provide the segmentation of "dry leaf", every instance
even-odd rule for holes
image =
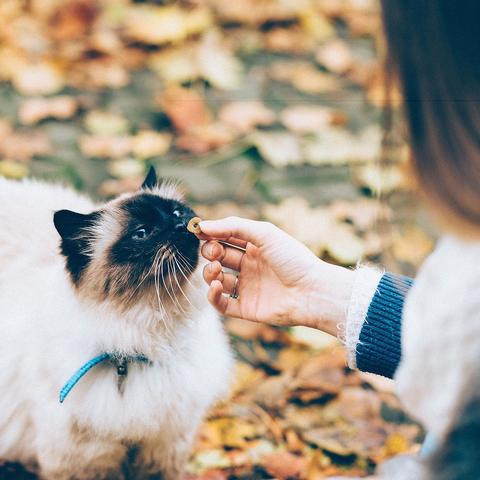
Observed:
[[[172,136],[167,133],[158,133],[153,131],[145,130],[140,132],[132,138],[132,152],[137,158],[144,159],[163,155],[169,150],[172,140]]]
[[[6,158],[24,162],[28,162],[35,156],[46,155],[52,152],[52,145],[48,136],[43,131],[29,131],[25,130],[17,131],[11,130],[10,133],[3,138],[0,144],[0,155]]]
[[[405,178],[402,169],[396,165],[387,166],[373,165],[365,165],[356,171],[355,179],[361,186],[367,188],[377,195],[380,194],[387,194],[404,187],[405,183]]]
[[[56,93],[64,87],[65,81],[65,74],[60,67],[52,62],[44,62],[26,64],[17,67],[12,76],[12,83],[19,93],[26,95],[46,95]]]
[[[185,10],[175,5],[167,6],[141,5],[137,5],[129,8],[125,18],[125,25],[126,35],[134,40],[150,44],[160,45],[167,43],[174,43],[181,42],[190,35],[196,34],[206,30],[212,25],[212,17],[209,9],[205,9],[199,8],[191,10]]]
[[[305,141],[305,158],[307,162],[314,165],[337,164],[344,164],[357,162],[362,163],[366,163],[376,159],[379,155],[381,138],[381,130],[376,126],[369,126],[356,135],[350,133],[344,129],[336,128],[324,128],[319,131],[315,138]]]
[[[79,147],[81,151],[85,156],[90,157],[119,158],[124,157],[130,153],[132,149],[132,138],[128,136],[102,135],[82,135],[79,139]]]
[[[301,91],[312,94],[317,94],[339,90],[342,86],[336,77],[321,71],[316,68],[311,63],[298,61],[294,62],[280,61],[271,65],[269,72],[271,78],[275,80],[292,84],[296,88]]]
[[[353,67],[354,59],[350,47],[344,40],[337,38],[326,43],[319,48],[316,54],[316,60],[327,69],[338,74],[343,74],[349,71]]]
[[[268,473],[269,473],[280,480],[288,480],[293,478],[298,479],[302,479],[306,478],[306,460],[300,456],[294,455],[288,452],[276,452],[271,454],[264,456],[262,463]]]
[[[235,138],[235,132],[226,125],[219,123],[213,123],[208,125],[193,127],[186,132],[178,136],[177,139],[176,144],[179,149],[185,150],[198,155],[207,153],[225,146],[231,143]]]
[[[212,31],[204,36],[198,47],[197,60],[202,77],[215,87],[224,90],[234,90],[240,86],[242,79],[243,66],[239,60],[225,46],[221,36],[217,31]]]
[[[262,125],[263,126],[272,124],[275,120],[276,116],[274,112],[266,107],[261,101],[237,101],[224,104],[221,108],[218,115],[219,120],[235,129],[240,133],[246,133],[253,129],[256,126]]]
[[[92,110],[87,113],[84,120],[85,128],[92,134],[105,136],[110,135],[117,135],[127,133],[129,126],[127,119],[121,115],[111,112],[96,110]]]
[[[419,266],[431,252],[434,246],[432,239],[422,230],[415,226],[410,226],[404,231],[396,233],[393,238],[392,249],[393,256],[399,261],[409,263],[415,266]]]
[[[20,179],[24,177],[28,174],[28,167],[22,163],[14,162],[10,160],[0,160],[0,175],[9,178],[16,179]]]
[[[296,136],[283,132],[262,132],[256,131],[251,137],[252,144],[258,149],[263,158],[276,167],[284,167],[293,164],[301,164],[303,160],[300,141]]]
[[[307,327],[299,326],[295,326],[290,329],[290,334],[294,341],[315,350],[322,350],[326,348],[331,347],[339,344],[336,338],[326,333],[316,329]]]
[[[108,170],[111,175],[118,178],[122,179],[132,177],[137,177],[144,173],[144,165],[136,159],[125,158],[127,159],[115,160],[109,162],[108,166]]]
[[[22,102],[18,115],[21,122],[28,125],[34,124],[46,118],[67,119],[75,115],[79,107],[79,102],[75,98],[67,96],[57,96],[59,97],[45,98],[32,98]]]
[[[183,88],[178,86],[171,86],[164,91],[158,98],[159,103],[171,121],[174,126],[178,131],[183,132],[193,128],[207,125],[211,122],[212,117],[206,105],[203,97],[199,93],[192,89]]]
[[[329,108],[321,106],[300,105],[296,105],[287,108],[281,112],[280,117],[281,122],[290,130],[296,133],[315,133],[330,125],[335,124],[345,123],[346,117],[339,112],[337,112]]]
[[[140,176],[134,177],[129,177],[121,179],[113,179],[107,180],[102,183],[99,188],[99,194],[105,197],[113,197],[117,196],[126,192],[132,192],[137,190],[142,183],[144,176]]]

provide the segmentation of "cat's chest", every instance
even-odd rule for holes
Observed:
[[[190,410],[194,411],[201,385],[199,381],[200,374],[192,371],[192,365],[188,366],[180,360],[174,365],[165,365],[160,362],[139,362],[123,364],[110,363],[103,365],[80,382],[65,401],[70,411],[80,424],[97,432],[107,435],[118,434],[127,439],[143,438],[149,431],[153,432],[163,428],[172,428],[172,418],[187,417]]]

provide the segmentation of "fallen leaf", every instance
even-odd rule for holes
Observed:
[[[139,185],[141,185],[144,178],[143,174],[142,176],[130,177],[119,179],[112,179],[102,182],[98,190],[99,194],[105,197],[115,197],[122,194],[126,192],[132,192],[138,189]]]
[[[320,350],[339,344],[336,338],[317,329],[306,327],[300,326],[290,327],[290,334],[294,341],[307,346],[312,349],[316,350]]]
[[[0,175],[9,178],[16,179],[20,179],[24,177],[28,174],[28,167],[21,163],[16,162],[9,160],[0,160]]]
[[[17,161],[28,162],[35,156],[47,155],[52,152],[52,145],[48,136],[43,132],[39,130],[34,131],[22,130],[11,130],[9,134],[3,138],[0,144],[0,156]]]
[[[315,133],[320,131],[325,127],[335,124],[345,123],[346,119],[345,115],[326,107],[321,106],[301,105],[296,105],[287,108],[280,113],[280,120],[288,129],[296,133]]]
[[[200,33],[212,26],[212,17],[209,9],[203,8],[198,8],[191,10],[183,9],[175,5],[165,6],[143,5],[136,5],[129,8],[125,18],[125,31],[127,36],[131,39],[149,44],[160,45],[167,43],[177,43],[182,41],[191,35]]]
[[[343,129],[333,127],[320,129],[315,137],[305,141],[304,154],[305,161],[313,165],[318,165],[335,164],[368,163],[378,158],[381,140],[381,130],[376,126],[370,126],[355,135]]]
[[[224,90],[233,90],[241,86],[243,67],[241,63],[225,45],[219,32],[217,31],[211,31],[205,34],[198,47],[197,60],[202,77],[215,87]]]
[[[396,165],[387,166],[373,165],[367,165],[358,168],[355,173],[355,179],[360,186],[368,188],[374,195],[387,194],[400,189],[405,185],[405,178],[402,169]]]
[[[344,40],[337,38],[326,43],[319,48],[316,54],[316,60],[322,65],[330,71],[339,74],[344,74],[352,68],[354,60],[350,47]]]
[[[191,128],[177,137],[176,144],[179,149],[185,150],[198,155],[204,154],[211,151],[216,150],[229,144],[235,139],[235,132],[230,128],[228,126],[221,123],[210,123],[212,124],[196,126]]]
[[[400,232],[394,234],[392,246],[392,252],[396,260],[409,263],[415,266],[419,266],[431,252],[433,249],[434,245],[433,241],[423,230],[416,226],[411,226]]]
[[[219,120],[235,129],[240,133],[246,133],[250,131],[255,127],[260,125],[264,126],[272,124],[275,120],[276,116],[274,112],[268,108],[260,101],[237,101],[224,104],[219,111],[218,116]]]
[[[163,155],[169,150],[172,140],[172,136],[167,133],[159,133],[148,130],[143,130],[132,138],[132,152],[137,158],[144,159]]]
[[[306,459],[288,452],[276,452],[264,456],[262,463],[268,473],[279,479],[287,480],[294,478],[302,479],[306,478]]]
[[[34,124],[46,118],[65,119],[73,117],[76,113],[79,107],[79,103],[75,98],[67,96],[57,96],[59,97],[45,98],[33,98],[26,100],[21,104],[18,115],[20,120],[23,124],[30,125]]]
[[[205,103],[204,98],[196,91],[192,89],[184,88],[177,86],[171,86],[166,89],[157,99],[159,103],[174,126],[179,132],[184,132],[195,127],[205,126],[211,122],[212,117]]]
[[[296,136],[283,132],[262,132],[256,131],[251,137],[252,144],[258,149],[263,158],[276,167],[284,167],[293,164],[301,164],[303,160],[300,141]]]
[[[90,157],[117,158],[125,157],[127,155],[132,151],[132,138],[128,136],[108,135],[82,135],[79,139],[79,147],[81,151],[85,156]]]
[[[111,175],[118,178],[123,178],[136,177],[141,175],[144,171],[144,164],[135,159],[128,158],[124,159],[114,160],[108,163],[108,170]]]
[[[101,135],[117,135],[127,133],[129,126],[127,119],[121,115],[112,112],[97,110],[92,110],[87,113],[84,119],[85,128],[92,134]]]
[[[273,80],[284,82],[291,84],[296,88],[301,91],[312,94],[317,94],[339,90],[342,86],[338,79],[331,74],[323,72],[316,68],[311,63],[299,61],[290,62],[286,61],[280,61],[272,64],[269,70],[269,74]]]
[[[23,95],[46,95],[56,93],[64,87],[65,81],[65,74],[59,66],[52,62],[45,61],[36,63],[27,63],[23,65],[19,65],[12,75],[12,82],[17,91]]]

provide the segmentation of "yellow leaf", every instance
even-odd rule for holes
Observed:
[[[28,168],[26,165],[8,160],[0,160],[0,175],[9,178],[16,179],[20,179],[24,177],[28,174]]]
[[[121,179],[126,178],[140,176],[144,171],[144,165],[136,159],[130,159],[126,159],[116,160],[109,162],[108,167],[109,173],[113,176]]]
[[[126,133],[129,127],[127,119],[119,114],[97,110],[91,110],[86,116],[84,120],[85,127],[93,134],[102,135],[116,135]]]
[[[241,85],[243,68],[241,63],[225,45],[219,32],[213,31],[204,36],[198,48],[197,59],[199,70],[203,78],[217,88],[225,90],[232,90],[237,88]]]
[[[133,138],[133,143],[132,152],[137,158],[144,159],[162,155],[166,153],[170,147],[172,139],[171,135],[167,133],[158,133],[153,131],[145,130],[140,132],[135,136]]]

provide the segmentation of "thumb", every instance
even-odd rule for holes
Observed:
[[[229,217],[219,220],[207,220],[199,223],[202,233],[208,237],[223,240],[225,240],[232,237],[252,243],[258,247],[262,246],[275,228],[273,225],[266,222],[256,221],[238,217]]]

